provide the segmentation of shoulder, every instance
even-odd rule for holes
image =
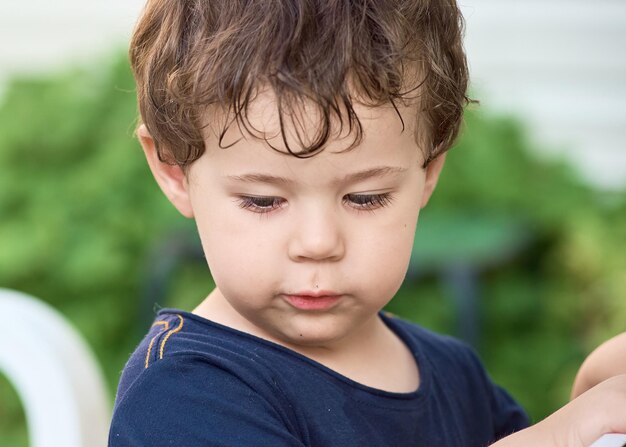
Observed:
[[[482,370],[482,364],[473,348],[466,343],[452,336],[437,333],[412,322],[388,314],[383,317],[385,321],[397,335],[401,337],[406,344],[414,351],[426,358],[435,368],[438,364],[446,367],[455,366],[471,366]]]
[[[169,383],[192,387],[195,381],[206,381],[230,378],[237,378],[239,382],[248,386],[260,389],[264,384],[271,383],[268,370],[263,368],[263,359],[259,347],[247,347],[251,342],[224,328],[186,312],[173,310],[160,312],[151,328],[131,355],[123,370],[118,387],[115,406],[125,398],[129,390],[138,386],[141,381],[154,381],[157,386],[164,386]]]
[[[421,374],[425,383],[431,381],[440,384],[451,393],[462,399],[471,398],[485,399],[491,392],[494,386],[489,377],[476,351],[468,344],[454,337],[437,333],[416,324],[397,317],[384,317],[387,324],[406,344],[414,354]]]
[[[138,376],[121,399],[116,402],[109,433],[109,446],[221,445],[230,447],[259,445],[298,446],[296,430],[290,422],[288,414],[281,410],[283,406],[271,401],[272,394],[262,393],[229,371],[214,367],[207,367],[206,357],[190,354],[180,354],[167,357],[156,362]]]
[[[287,411],[288,403],[252,349],[244,348],[245,340],[229,339],[229,332],[197,324],[189,314],[159,314],[154,325],[131,356],[122,374],[115,403],[109,436],[109,446],[178,445],[212,445],[218,439],[223,446],[261,445],[296,446],[295,428]]]
[[[477,418],[479,414],[487,418],[494,429],[494,440],[528,426],[529,421],[525,412],[506,390],[494,383],[487,372],[474,348],[462,341],[450,336],[435,333],[416,324],[394,317],[387,322],[415,353],[421,370],[431,383],[437,383],[438,397],[457,402],[459,408],[472,408],[472,417]]]

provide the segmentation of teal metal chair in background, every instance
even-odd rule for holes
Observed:
[[[434,275],[439,277],[455,310],[455,334],[475,347],[479,344],[481,332],[480,311],[480,277],[481,273],[513,259],[521,253],[532,241],[532,235],[527,226],[518,218],[512,216],[481,213],[464,213],[456,211],[444,211],[432,212],[427,208],[420,217],[406,280],[415,281],[426,275]]]

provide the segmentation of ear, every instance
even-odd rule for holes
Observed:
[[[169,200],[182,215],[188,218],[192,218],[194,216],[189,193],[189,185],[185,174],[180,166],[168,164],[159,160],[154,139],[149,133],[145,125],[142,124],[137,130],[137,135],[146,157],[149,166],[158,185]]]
[[[423,208],[426,206],[434,190],[438,180],[445,161],[446,153],[443,153],[433,160],[430,163],[426,169],[426,174],[425,183],[423,191],[422,196],[420,207]]]

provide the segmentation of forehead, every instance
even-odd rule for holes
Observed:
[[[280,119],[276,97],[271,90],[266,89],[259,92],[249,104],[243,126],[226,113],[214,111],[206,116],[211,118],[204,131],[206,151],[204,156],[196,162],[202,164],[202,159],[211,160],[213,166],[231,172],[235,170],[249,168],[274,170],[284,168],[293,172],[299,171],[305,166],[335,166],[334,172],[344,171],[349,167],[365,169],[377,166],[409,165],[413,163],[421,166],[423,152],[417,141],[417,107],[413,104],[396,104],[397,109],[390,104],[374,107],[355,102],[353,108],[361,124],[362,138],[356,147],[349,149],[355,140],[354,125],[351,133],[345,117],[342,128],[336,117],[331,128],[332,132],[322,151],[307,158],[298,158],[288,153],[287,145],[296,153],[302,148],[302,144],[309,144],[317,138],[322,118],[319,108],[311,102],[300,100],[289,107],[289,119]],[[219,134],[225,128],[224,132],[220,147]]]
[[[314,142],[323,126],[324,114],[330,115],[330,125],[328,142],[320,149],[338,152],[349,149],[354,142],[357,135],[357,127],[351,125],[348,110],[339,104],[340,108],[336,113],[329,107],[323,107],[313,101],[302,98],[296,98],[278,103],[277,97],[269,87],[258,91],[238,117],[226,111],[213,108],[206,113],[207,120],[203,134],[207,150],[222,147],[236,146],[241,141],[253,142],[258,139],[268,147],[286,153],[293,152],[297,154]],[[379,139],[412,139],[417,143],[419,135],[423,133],[418,128],[418,105],[416,99],[409,101],[398,101],[377,106],[368,106],[356,101],[351,105],[362,130],[362,136],[370,140]]]

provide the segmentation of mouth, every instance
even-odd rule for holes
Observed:
[[[286,301],[294,307],[301,310],[326,310],[332,308],[340,299],[342,295],[329,291],[319,291],[311,292],[305,291],[307,292],[298,292],[294,294],[285,294],[284,296]]]

